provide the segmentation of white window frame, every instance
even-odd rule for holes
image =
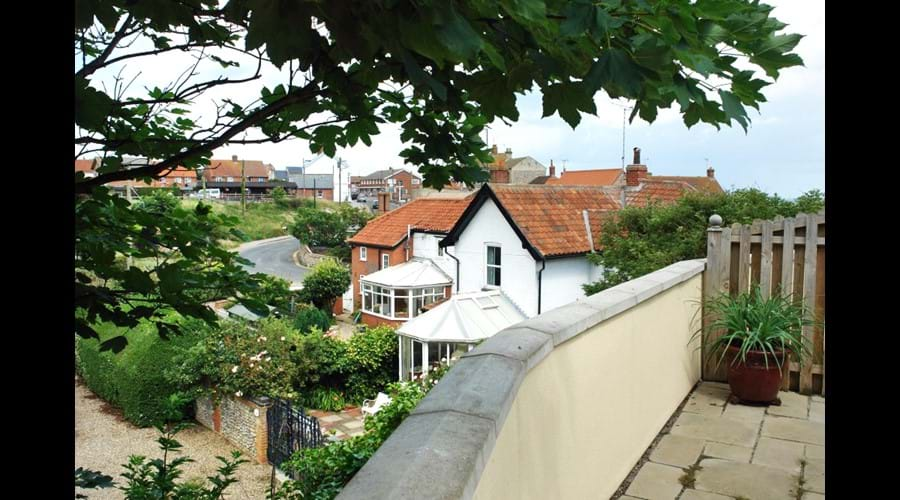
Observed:
[[[359,259],[362,263],[367,261],[367,247],[362,246],[360,247],[359,248]]]
[[[498,243],[487,242],[485,245],[484,260],[485,270],[484,278],[485,276],[485,287],[490,288],[500,288],[502,285],[502,246]],[[500,265],[492,264],[488,264],[488,256],[490,248],[497,248],[500,256]],[[488,282],[489,268],[496,268],[500,270],[500,275],[499,284],[492,284]]]
[[[390,267],[390,255],[388,254],[382,254],[381,257],[381,268],[379,269],[385,269],[389,267]]]
[[[234,177],[228,176],[227,178],[227,182],[234,182]]]
[[[361,309],[366,313],[387,319],[404,321],[417,317],[419,307],[433,303],[446,298],[446,290],[445,285],[439,285],[427,287],[407,288],[391,288],[369,283],[361,282],[364,275],[360,275]],[[407,299],[407,316],[397,316],[397,299]],[[376,311],[373,306],[377,297],[387,298],[388,310]],[[384,302],[384,298],[378,302]]]

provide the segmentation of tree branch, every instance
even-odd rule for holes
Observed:
[[[86,65],[82,67],[82,69],[75,73],[75,77],[85,78],[103,66],[105,62],[122,39],[127,35],[133,20],[130,14],[104,50],[99,56]]]
[[[315,87],[315,81],[302,88],[297,90],[274,102],[253,112],[245,119],[232,126],[215,139],[204,141],[182,152],[172,156],[154,165],[132,169],[125,169],[100,175],[76,184],[75,189],[76,194],[89,193],[93,188],[113,181],[133,179],[143,177],[154,176],[165,169],[180,165],[185,160],[205,152],[209,152],[229,142],[231,138],[280,112],[291,105],[311,99],[318,95],[321,91]]]

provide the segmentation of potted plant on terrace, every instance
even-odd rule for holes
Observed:
[[[705,328],[696,333],[705,332],[705,343],[708,347],[708,356],[718,355],[717,370],[724,360],[728,363],[727,379],[732,393],[732,402],[780,404],[778,393],[781,384],[783,369],[788,369],[789,354],[802,364],[812,355],[807,340],[802,334],[802,327],[816,324],[807,309],[791,297],[775,293],[765,299],[757,285],[751,290],[732,297],[727,293],[706,302],[704,314],[712,319]],[[723,330],[723,334],[715,339],[711,335]]]

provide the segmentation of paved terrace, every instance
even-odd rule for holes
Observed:
[[[624,482],[618,493],[625,492],[624,496],[613,496],[622,500],[639,499],[724,500],[734,498],[756,500],[817,500],[825,498],[825,399],[818,396],[806,396],[791,392],[780,392],[781,406],[747,406],[728,403],[729,389],[727,384],[702,382],[691,394],[669,429],[664,429],[648,450],[649,459],[640,464],[637,475]]]

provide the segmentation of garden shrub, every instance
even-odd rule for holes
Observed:
[[[293,352],[298,349],[299,334],[292,328],[288,320],[269,317],[252,324],[247,322],[234,320],[220,322],[219,326],[208,328],[198,327],[203,332],[202,339],[197,345],[181,350],[174,358],[173,365],[164,376],[169,382],[177,385],[186,396],[196,396],[198,392],[211,391],[213,396],[217,398],[222,394],[233,394],[237,396],[266,396],[276,398],[295,399],[297,394],[292,385],[298,374],[298,366],[293,360]]]
[[[311,272],[304,277],[303,288],[300,293],[301,299],[306,302],[310,302],[330,315],[336,298],[342,295],[349,287],[351,283],[351,278],[349,269],[333,258],[323,258],[313,267]]]
[[[331,315],[321,310],[310,304],[298,304],[296,308],[293,324],[296,329],[303,334],[308,333],[314,328],[324,331],[328,330],[332,323]]]
[[[145,323],[125,333],[130,347],[115,355],[110,351],[100,351],[100,339],[78,339],[77,345],[80,370],[85,383],[97,396],[122,409],[124,417],[137,426],[145,427],[172,420],[179,420],[190,416],[191,409],[188,400],[178,397],[179,387],[165,379],[164,373],[173,363],[173,358],[178,351],[197,342],[197,338],[189,333],[165,340],[161,339],[152,325]],[[118,333],[107,330],[108,334],[100,336],[103,340]]]
[[[376,414],[365,421],[365,434],[317,448],[300,449],[287,461],[280,467],[287,472],[296,474],[298,479],[285,481],[280,488],[269,493],[270,499],[305,499],[330,500],[336,497],[344,486],[365,464],[381,445],[410,413],[444,373],[446,369],[435,372],[419,382],[397,383],[390,384],[387,389],[392,398],[392,402],[386,405]]]
[[[299,400],[302,406],[326,411],[338,412],[344,409],[348,403],[343,391],[335,388],[321,387],[316,387],[310,391],[302,392]]]
[[[394,329],[387,326],[379,326],[372,328],[367,328],[362,332],[355,335],[347,342],[346,353],[342,360],[342,371],[347,375],[346,383],[348,399],[355,404],[360,404],[362,400],[372,398],[385,387],[396,379],[396,360],[398,348],[397,338]]]

